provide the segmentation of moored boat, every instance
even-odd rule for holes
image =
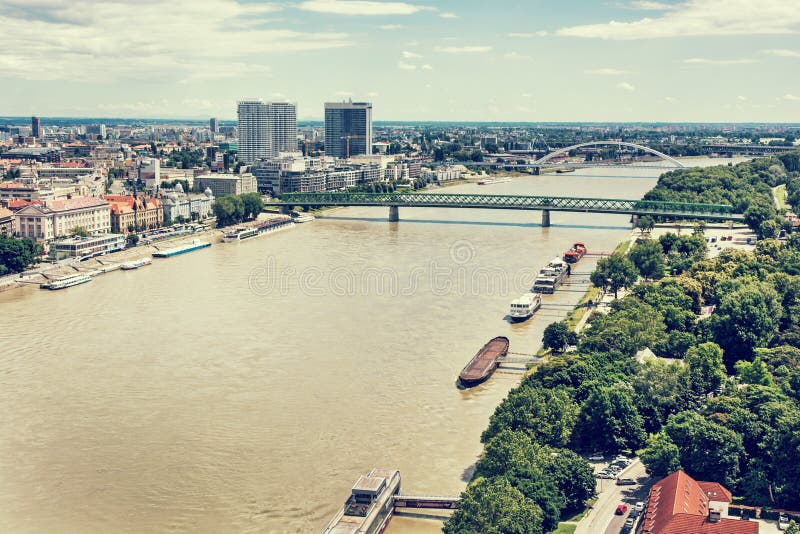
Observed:
[[[511,302],[509,315],[512,320],[516,322],[523,321],[531,317],[538,310],[541,305],[541,297],[539,294],[531,293],[527,293]]]
[[[575,242],[570,249],[564,252],[563,260],[569,263],[576,263],[581,260],[587,251],[585,244],[582,242]]]
[[[43,289],[56,290],[63,289],[77,285],[89,282],[91,281],[91,277],[86,274],[75,274],[49,282],[40,286]]]
[[[510,182],[512,180],[509,178],[488,178],[490,179],[486,179],[478,181],[478,185],[490,185],[500,183]]]
[[[499,358],[503,357],[507,354],[509,345],[509,338],[500,336],[494,338],[485,344],[465,367],[464,367],[459,376],[459,381],[463,387],[473,387],[487,380],[494,372],[497,368]]]
[[[293,222],[298,223],[304,223],[313,221],[316,218],[312,215],[306,214],[294,214],[293,212],[292,217]]]
[[[541,269],[534,282],[532,290],[535,293],[539,293],[552,294],[563,284],[570,272],[569,264],[560,258],[555,258]]]
[[[131,261],[123,263],[119,266],[123,270],[133,270],[143,266],[149,265],[153,262],[151,258],[143,258]]]
[[[167,258],[212,246],[210,242],[196,241],[190,244],[152,253],[153,257],[162,258]]]
[[[378,534],[384,532],[392,518],[394,511],[394,496],[399,494],[401,479],[399,470],[393,469],[371,469],[367,476],[361,476],[352,488],[351,494],[340,511],[334,517],[323,530],[323,534]]]
[[[280,230],[293,227],[295,222],[291,217],[282,217],[280,218],[271,219],[253,227],[239,227],[224,235],[223,240],[226,242],[238,242],[270,233]]]

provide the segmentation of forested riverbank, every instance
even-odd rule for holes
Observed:
[[[800,234],[791,234],[792,224],[775,210],[770,188],[786,183],[789,199],[800,197],[800,157],[793,153],[730,166],[672,171],[663,175],[647,199],[727,203],[747,215],[747,224],[763,237],[751,252],[729,249],[708,260],[701,226],[691,235],[666,234],[658,239],[643,239],[628,252],[600,261],[591,281],[611,291],[630,288],[625,296],[615,301],[607,314],[595,312],[577,338],[574,352],[555,353],[501,402],[481,438],[486,447],[459,509],[444,527],[445,533],[543,533],[555,529],[559,521],[581,510],[596,489],[591,465],[578,454],[638,452],[652,475],[659,478],[681,467],[696,479],[723,482],[744,504],[800,510],[800,337]],[[646,348],[657,357],[635,358]],[[774,240],[782,230],[791,233],[785,241]]]

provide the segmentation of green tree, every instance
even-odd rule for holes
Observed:
[[[665,265],[663,249],[659,242],[647,240],[643,242],[637,243],[630,252],[630,258],[641,276],[646,279],[658,279],[664,276]]]
[[[77,226],[71,229],[69,233],[73,236],[84,237],[88,237],[90,234],[87,229],[81,226]]]
[[[486,444],[484,454],[476,465],[476,474],[487,477],[502,476],[509,470],[515,467],[524,469],[532,466],[537,452],[529,436],[525,432],[505,429],[489,440]]]
[[[264,209],[264,205],[260,194],[256,193],[248,193],[240,196],[243,204],[243,217],[246,219],[256,218]]]
[[[492,479],[480,478],[474,481],[461,496],[459,507],[445,525],[443,529],[444,534],[542,534],[542,513],[540,508],[529,500],[506,479],[501,477]]]
[[[578,450],[616,453],[623,450],[636,450],[644,443],[645,435],[643,428],[643,420],[636,410],[630,393],[621,387],[603,387],[593,389],[581,406],[572,437],[572,442]]]
[[[566,321],[562,321],[552,323],[545,328],[543,335],[543,346],[558,352],[564,352],[569,344],[576,342],[576,337],[574,333],[570,331],[569,327]]]
[[[761,226],[763,222],[772,219],[776,216],[776,210],[773,203],[764,200],[760,200],[751,203],[744,213],[744,222],[755,232],[759,233],[760,237]]]
[[[778,237],[781,229],[781,227],[779,223],[773,219],[762,222],[759,226],[758,233],[761,238],[766,239],[773,239]]]
[[[592,284],[605,290],[609,289],[613,291],[616,299],[618,295],[618,289],[631,287],[636,281],[637,277],[637,271],[635,266],[627,256],[623,254],[616,253],[606,258],[599,260],[595,270],[590,277]]]
[[[39,262],[42,252],[42,246],[34,241],[27,239],[17,239],[0,233],[0,275],[22,272],[31,265]]]
[[[736,362],[734,366],[737,376],[742,383],[766,386],[773,386],[773,378],[766,365],[758,355],[757,357],[751,362],[741,360]]]
[[[586,501],[594,496],[596,492],[596,481],[593,468],[586,460],[573,452],[565,449],[553,453],[550,460],[544,468],[546,475],[560,491],[564,498],[566,511],[577,511],[583,509]]]
[[[680,451],[680,464],[694,479],[718,481],[728,487],[735,487],[740,468],[740,463],[744,456],[744,450],[741,436],[732,430],[710,421],[694,411],[685,411],[670,417],[663,429]]]
[[[691,388],[697,395],[706,395],[713,392],[723,384],[726,378],[725,368],[723,362],[723,351],[717,344],[710,342],[706,342],[689,349],[686,354],[685,360],[689,367],[689,373]]]
[[[655,220],[651,216],[645,215],[639,218],[636,223],[636,228],[639,229],[642,234],[648,233],[648,234],[652,231],[655,226]]]
[[[646,467],[650,475],[656,478],[662,478],[667,476],[681,468],[680,457],[680,452],[678,448],[669,436],[663,432],[653,434],[648,438],[647,447],[641,455],[642,462]]]
[[[716,342],[724,349],[726,364],[731,368],[736,360],[743,359],[750,360],[755,348],[767,346],[777,332],[782,312],[776,291],[768,285],[759,283],[746,285],[722,297],[720,304],[711,319],[711,325]]]
[[[140,239],[138,235],[134,233],[131,233],[126,236],[126,243],[128,247],[135,247],[138,243]]]

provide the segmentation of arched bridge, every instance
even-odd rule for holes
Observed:
[[[299,206],[311,207],[318,206],[384,206],[390,208],[390,221],[399,221],[399,207],[415,207],[538,210],[542,211],[542,226],[550,226],[550,211],[622,214],[632,216],[634,220],[643,215],[685,220],[743,220],[743,215],[734,213],[731,205],[615,199],[582,198],[568,197],[465,194],[366,193],[339,192],[335,193],[284,193],[275,204],[281,206],[286,210]]]
[[[550,160],[561,155],[570,153],[570,151],[585,147],[600,145],[623,146],[643,151],[657,156],[671,163],[677,168],[683,168],[684,166],[681,162],[670,156],[646,146],[633,143],[617,141],[592,141],[574,145],[556,150],[533,162],[532,165],[540,165],[545,164]]]

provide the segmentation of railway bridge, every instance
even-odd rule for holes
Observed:
[[[432,208],[533,210],[542,212],[542,227],[549,227],[551,212],[603,213],[629,215],[635,225],[639,217],[646,215],[662,218],[684,220],[743,221],[743,215],[735,213],[731,205],[653,201],[622,199],[584,198],[572,197],[426,193],[365,193],[345,192],[321,193],[285,193],[272,205],[279,206],[287,213],[296,207],[349,206],[378,206],[389,207],[389,222],[399,222],[399,207]]]

